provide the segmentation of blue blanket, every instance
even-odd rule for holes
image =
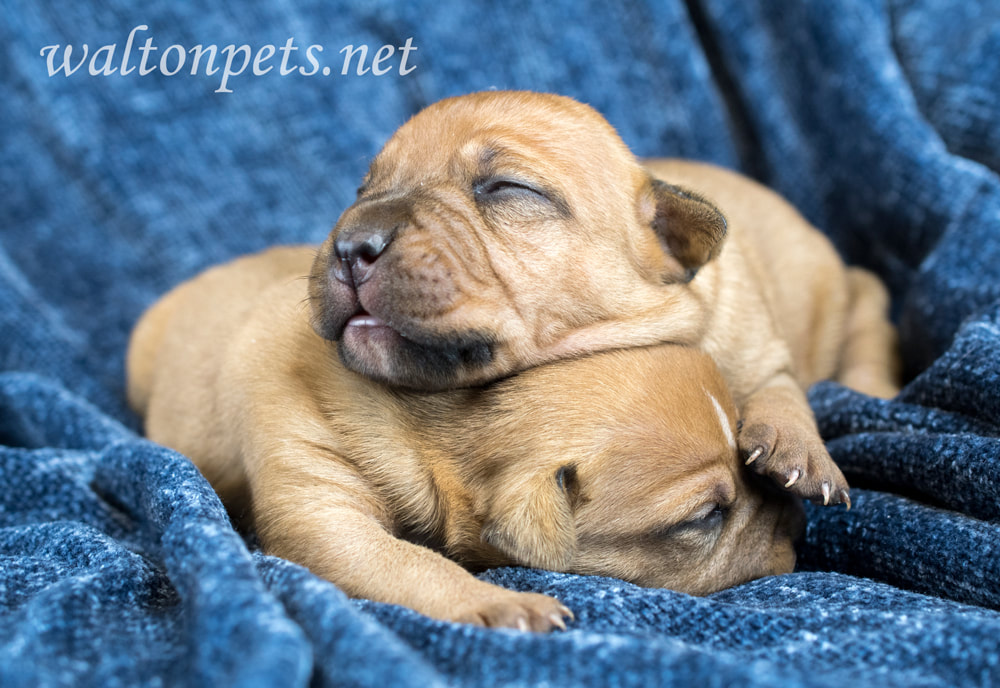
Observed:
[[[495,3],[480,11],[459,0],[395,2],[247,2],[223,8],[168,2],[9,0],[1,23],[0,170],[0,686],[439,686],[565,685],[570,686],[960,686],[1000,684],[1000,90],[1000,5],[962,0],[832,0],[780,3],[763,0],[604,0]],[[272,244],[321,240],[348,202],[373,153],[413,111],[441,97],[491,87],[549,90],[577,97],[602,110],[637,154],[691,156],[744,170],[781,191],[831,237],[847,260],[876,270],[891,288],[908,383],[895,401],[875,401],[828,382],[814,386],[809,396],[832,452],[855,487],[853,510],[811,508],[798,571],[699,598],[602,579],[515,568],[487,571],[484,578],[508,587],[557,595],[578,615],[568,631],[541,636],[444,624],[400,608],[352,599],[294,564],[262,555],[234,532],[210,486],[184,457],[143,440],[123,398],[123,359],[128,333],[143,308],[171,286],[213,263]],[[214,72],[194,59],[196,46],[216,46]]]

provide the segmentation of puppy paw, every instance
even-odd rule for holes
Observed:
[[[757,472],[798,496],[825,505],[845,504],[849,510],[851,505],[848,482],[827,451],[815,429],[788,423],[753,422],[744,424],[740,429],[738,443],[741,455],[747,465]]]
[[[488,627],[517,629],[523,631],[548,632],[556,628],[566,630],[566,620],[573,620],[574,616],[570,610],[554,598],[539,594],[505,591],[501,594],[468,605],[454,617],[454,621]]]

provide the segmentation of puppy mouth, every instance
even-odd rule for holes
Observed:
[[[381,361],[378,367],[385,365],[388,359],[387,355],[394,351],[408,339],[406,335],[397,328],[390,325],[386,319],[370,312],[359,304],[358,309],[344,322],[336,339],[343,351],[352,351],[358,354],[363,351],[376,351],[381,353],[378,357]]]
[[[380,334],[384,337],[390,334],[402,339],[419,341],[423,339],[418,328],[411,326],[407,327],[399,323],[397,317],[390,320],[390,316],[384,317],[371,310],[358,300],[356,304],[356,310],[343,323],[336,340],[343,340],[350,337],[369,336]]]
[[[438,335],[425,331],[403,330],[381,317],[361,308],[349,317],[337,342],[337,349],[341,360],[347,368],[377,381],[392,385],[428,391],[436,391],[453,387],[472,371],[484,368],[493,361],[494,343],[491,337],[476,333]]]
[[[397,311],[392,300],[374,288],[374,280],[369,280],[360,290],[329,277],[314,279],[314,289],[310,295],[313,330],[324,339],[334,343],[342,363],[346,368],[376,381],[395,386],[430,391],[434,391],[477,383],[494,364],[499,344],[492,332],[474,328],[455,329],[433,322],[432,314],[411,314]]]
[[[440,334],[421,328],[418,322],[407,322],[399,323],[371,312],[363,306],[359,306],[358,310],[348,318],[336,340],[352,348],[359,345],[375,345],[390,351],[389,347],[393,346],[418,347],[426,349],[454,349],[468,355],[468,347],[477,348],[495,344],[491,337],[485,337],[474,332],[464,333]],[[483,358],[484,354],[480,352],[470,358]]]
[[[345,333],[350,327],[363,328],[390,327],[386,321],[379,317],[371,314],[362,308],[356,313],[348,318],[344,327]]]

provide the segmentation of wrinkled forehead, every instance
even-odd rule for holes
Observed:
[[[383,175],[404,170],[410,174],[434,175],[455,172],[457,167],[496,166],[544,168],[548,166],[552,175],[558,171],[571,175],[575,169],[586,168],[588,174],[600,176],[609,166],[636,165],[634,157],[611,126],[597,111],[572,99],[546,94],[515,92],[486,92],[440,101],[419,112],[396,132],[373,162],[372,175]]]

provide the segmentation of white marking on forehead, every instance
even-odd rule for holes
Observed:
[[[735,449],[737,445],[731,427],[730,419],[716,398],[709,392],[703,389],[710,400],[713,406],[728,444],[731,448]]]

